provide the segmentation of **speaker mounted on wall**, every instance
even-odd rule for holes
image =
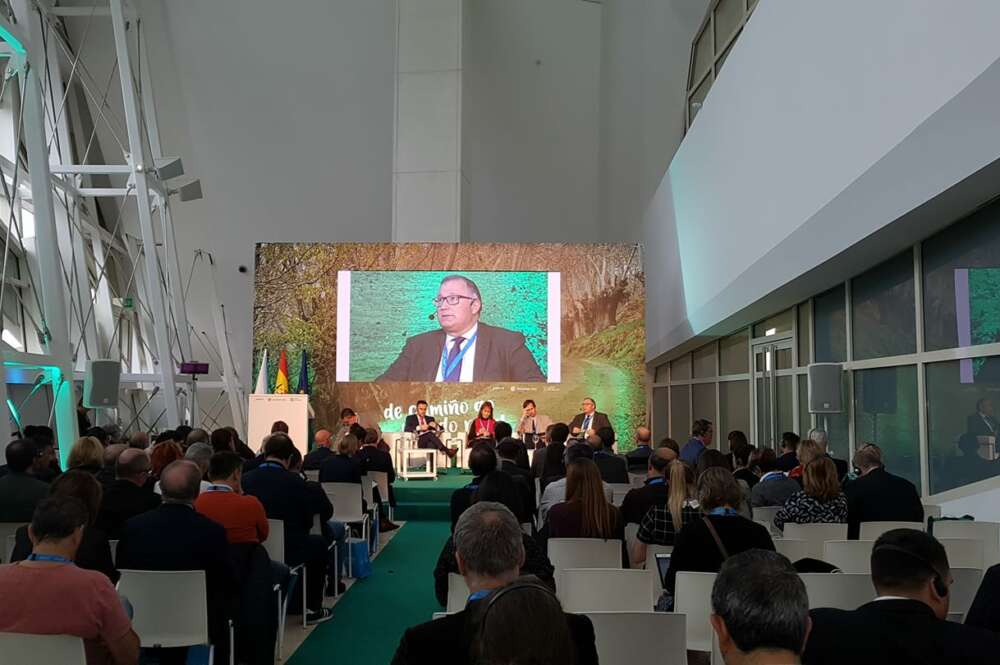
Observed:
[[[815,414],[834,414],[843,412],[842,367],[841,363],[815,363],[808,366],[808,398],[809,412]]]
[[[121,371],[121,364],[119,360],[101,359],[87,361],[83,389],[83,405],[87,408],[113,408],[117,406]]]

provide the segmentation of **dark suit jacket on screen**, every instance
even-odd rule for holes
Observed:
[[[474,605],[484,601],[473,601],[465,610],[407,629],[401,639],[391,665],[470,665],[474,662],[470,652],[474,635],[477,631]],[[589,618],[584,615],[566,614],[572,640],[577,652],[575,661],[576,665],[597,665],[598,659],[596,650],[594,628]]]
[[[873,470],[864,476],[844,484],[844,492],[848,501],[848,539],[855,539],[859,537],[860,523],[871,521],[899,521],[924,522],[923,507],[918,493],[914,485],[906,479],[886,472],[883,468]]]
[[[590,427],[595,431],[605,427],[611,427],[611,424],[607,414],[595,410]],[[580,413],[573,418],[569,424],[569,429],[572,435],[574,427],[582,427],[586,414]]]
[[[473,380],[477,382],[542,382],[546,380],[530,352],[525,345],[525,339],[523,334],[479,322],[476,343]],[[376,381],[408,381],[433,382],[439,369],[446,333],[442,330],[434,330],[408,338],[400,354],[392,364]]]
[[[984,665],[997,662],[1000,651],[1000,635],[936,618],[930,608],[922,602],[906,599],[869,602],[853,611],[824,608],[812,610],[812,628],[802,660],[805,665],[840,665],[847,662],[853,665]]]

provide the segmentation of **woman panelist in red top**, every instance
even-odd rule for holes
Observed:
[[[493,415],[493,405],[489,400],[482,403],[477,416],[470,425],[467,438],[467,447],[471,448],[477,443],[484,441],[491,443],[495,443],[495,431],[496,421]]]

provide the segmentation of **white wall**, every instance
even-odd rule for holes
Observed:
[[[463,6],[463,175],[465,179],[464,241],[597,241],[601,239],[598,199],[599,103],[601,53],[601,5],[579,0],[466,0]]]
[[[1000,5],[984,0],[956,5],[928,0],[899,0],[875,3],[859,0],[825,3],[772,0],[759,4],[664,177],[644,219],[648,285],[647,358],[654,359],[701,333],[722,333],[720,323],[740,325],[753,315],[771,314],[751,306],[807,273],[815,275],[811,286],[834,283],[885,257],[871,251],[824,274],[812,270],[829,261],[1000,156],[1000,117],[993,111],[1000,99],[997,72],[987,70],[1000,54],[993,27],[1000,21]],[[787,290],[784,305],[812,293]],[[892,238],[889,244],[912,242],[913,236]]]

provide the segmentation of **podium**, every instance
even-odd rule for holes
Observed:
[[[280,420],[288,424],[289,436],[303,457],[307,454],[309,441],[308,424],[309,396],[304,394],[251,394],[249,399],[247,444],[257,453],[262,447],[263,442],[271,433],[273,422]]]

